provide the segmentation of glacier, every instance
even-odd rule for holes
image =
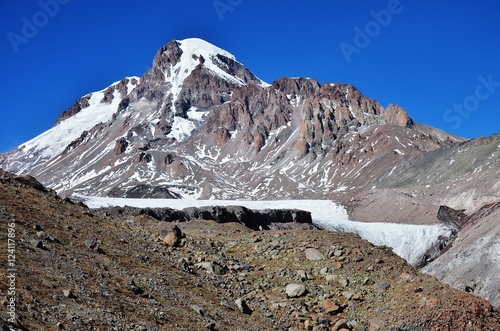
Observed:
[[[313,223],[327,230],[354,233],[375,245],[384,245],[390,247],[398,255],[414,266],[419,263],[429,250],[439,242],[442,237],[449,238],[452,234],[452,228],[442,225],[423,225],[375,222],[371,223],[353,221],[349,220],[347,210],[337,202],[329,200],[271,200],[261,201],[239,200],[203,200],[181,199],[138,199],[124,198],[92,197],[76,195],[77,199],[82,199],[89,208],[96,208],[118,206],[128,206],[142,208],[169,208],[179,210],[190,207],[219,206],[237,205],[256,210],[269,209],[297,209],[310,211]]]

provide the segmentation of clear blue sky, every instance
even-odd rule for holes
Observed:
[[[308,76],[324,82],[345,82],[355,85],[364,95],[377,99],[384,107],[393,102],[405,108],[414,120],[468,138],[500,132],[500,1],[431,0],[321,1],[218,0],[149,1],[109,0],[105,1],[83,0],[0,1],[0,63],[2,83],[0,90],[1,107],[0,152],[6,151],[50,128],[59,114],[73,104],[76,99],[90,92],[102,89],[126,76],[141,75],[149,69],[156,50],[172,39],[201,38],[227,50],[259,77],[270,83],[281,76]]]

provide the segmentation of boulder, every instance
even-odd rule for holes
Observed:
[[[306,288],[304,285],[300,284],[293,284],[293,283],[287,285],[285,291],[288,297],[291,298],[297,298],[302,296],[306,294]]]
[[[184,236],[180,229],[179,229],[177,225],[173,224],[172,224],[168,226],[162,231],[163,243],[170,247],[178,247],[180,244],[181,240]]]
[[[305,251],[305,255],[307,259],[312,261],[316,261],[324,259],[324,255],[316,249],[314,248],[307,248]]]

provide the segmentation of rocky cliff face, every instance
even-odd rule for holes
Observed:
[[[459,219],[463,227],[450,249],[423,269],[424,271],[435,275],[441,280],[460,289],[485,297],[494,305],[500,306],[500,284],[498,277],[500,270],[500,228],[497,221],[500,214],[500,201],[487,204],[471,215],[462,215]]]

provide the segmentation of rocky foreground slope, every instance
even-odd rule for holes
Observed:
[[[500,330],[500,312],[486,300],[443,284],[432,277],[418,272],[385,247],[376,247],[354,235],[318,230],[287,230],[255,231],[239,223],[219,223],[203,220],[192,220],[175,225],[144,214],[131,217],[111,216],[94,211],[45,189],[35,179],[2,173],[0,177],[0,217],[3,224],[14,223],[16,245],[15,322],[10,324],[7,305],[11,302],[6,281],[0,284],[4,307],[0,323],[3,329],[28,330],[311,330]],[[2,265],[6,265],[7,244],[1,244]],[[8,271],[3,267],[0,273],[4,280]]]

